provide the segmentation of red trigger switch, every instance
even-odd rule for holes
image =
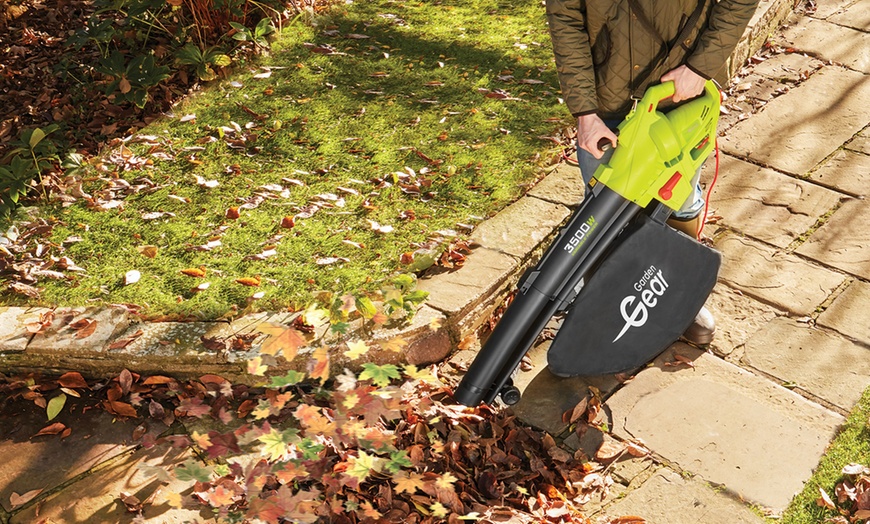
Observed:
[[[663,200],[670,200],[672,196],[674,187],[677,185],[682,176],[679,172],[675,172],[667,182],[659,189],[658,194]]]

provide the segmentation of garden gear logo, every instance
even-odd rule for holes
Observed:
[[[625,325],[613,341],[614,343],[618,340],[632,327],[638,328],[644,326],[649,316],[648,308],[654,308],[658,303],[658,297],[663,295],[669,286],[663,275],[662,271],[651,265],[644,273],[643,277],[634,284],[634,288],[640,295],[628,295],[621,301],[620,309]],[[635,308],[629,313],[628,309],[633,306]]]

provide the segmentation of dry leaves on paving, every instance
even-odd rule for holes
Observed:
[[[448,365],[426,368],[367,365],[358,377],[349,371],[329,380],[328,389],[300,380],[305,374],[290,371],[285,377],[273,377],[271,388],[234,384],[217,375],[204,375],[196,380],[181,381],[167,376],[141,376],[126,370],[110,380],[88,381],[75,371],[54,379],[19,375],[0,382],[0,419],[8,406],[29,402],[45,410],[62,395],[74,395],[90,406],[85,409],[101,409],[114,416],[139,420],[133,439],[144,448],[159,446],[199,449],[205,461],[191,459],[173,469],[149,468],[148,473],[165,483],[175,479],[189,482],[193,490],[170,501],[178,507],[210,510],[219,518],[257,518],[268,523],[313,522],[322,517],[337,522],[458,522],[469,519],[495,522],[509,520],[591,523],[583,514],[582,505],[593,497],[604,497],[611,483],[605,464],[562,449],[550,435],[518,424],[513,415],[483,406],[472,409],[453,404],[449,386],[451,369]],[[68,413],[67,423],[51,422],[31,438],[67,438],[76,431],[74,413]],[[118,492],[128,511],[147,516],[149,503]],[[13,505],[24,505],[41,493],[14,494]],[[643,523],[640,517],[621,517],[606,521],[613,524]],[[593,413],[587,409],[577,416],[587,420]],[[190,428],[215,428],[182,432],[181,423]]]

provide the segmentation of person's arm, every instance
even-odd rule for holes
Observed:
[[[727,61],[742,36],[758,5],[758,0],[713,0],[714,2],[709,20],[699,36],[698,42],[693,51],[686,61],[685,66],[697,75],[707,79],[715,77]]]
[[[660,78],[662,82],[673,81],[675,85],[675,93],[672,98],[674,103],[693,98],[703,92],[705,81],[714,77],[725,64],[739,41],[758,4],[758,0],[723,0],[718,2],[714,1],[713,9],[708,23],[699,36],[699,41],[692,54],[687,58],[686,63],[668,72]]]
[[[598,158],[603,154],[596,146],[601,138],[609,138],[615,147],[616,135],[609,130],[597,114],[598,107],[591,47],[585,21],[581,0],[546,0],[546,9],[548,22],[563,99],[572,115],[578,119],[578,145]]]

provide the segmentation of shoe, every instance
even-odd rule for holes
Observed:
[[[668,225],[673,228],[684,233],[690,237],[697,240],[703,213],[701,213],[695,217],[688,219],[680,219],[673,216],[666,221]]]
[[[712,342],[715,331],[715,320],[712,314],[706,307],[702,307],[696,316],[692,324],[686,330],[683,335],[684,339],[692,344],[700,347],[708,345]]]

